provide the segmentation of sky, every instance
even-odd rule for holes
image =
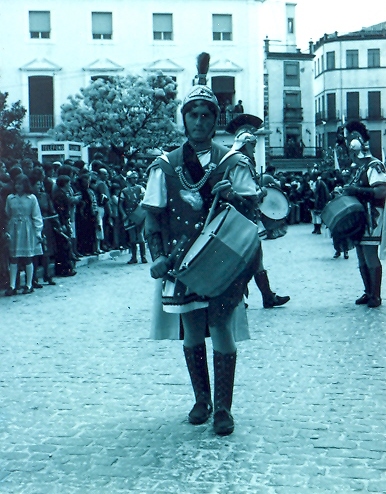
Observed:
[[[315,43],[326,33],[330,34],[336,31],[340,34],[344,34],[348,32],[360,30],[362,27],[366,27],[386,21],[386,0],[293,0],[297,3],[296,10],[297,27],[296,25],[297,46],[303,50],[308,50],[308,43],[311,38]]]

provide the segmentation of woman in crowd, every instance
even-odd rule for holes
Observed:
[[[31,179],[32,191],[37,198],[43,219],[43,225],[42,236],[43,240],[42,244],[43,248],[43,255],[36,259],[34,274],[34,287],[43,286],[38,283],[37,268],[40,262],[43,268],[43,280],[50,285],[54,285],[56,284],[49,272],[49,265],[51,258],[55,258],[57,251],[55,231],[58,235],[60,231],[60,225],[58,215],[56,212],[51,198],[44,188],[43,181],[36,175],[32,172]]]

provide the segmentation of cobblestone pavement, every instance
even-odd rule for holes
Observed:
[[[169,494],[255,494],[386,493],[386,388],[385,379],[386,305],[373,309],[353,304],[362,291],[355,253],[351,250],[349,259],[332,259],[333,247],[327,235],[311,235],[312,225],[294,225],[284,238],[263,242],[265,263],[273,287],[280,295],[291,294],[291,301],[281,308],[263,309],[258,289],[251,283],[248,312],[252,340],[239,343],[233,411],[236,424],[234,435],[222,438],[214,435],[211,423],[193,427],[186,419],[193,397],[179,341],[149,341],[153,281],[149,275],[149,265],[126,265],[126,255],[80,266],[76,277],[58,279],[58,286],[47,286],[27,296],[0,297],[0,320],[2,341],[0,352],[0,494],[113,494],[118,493]]]

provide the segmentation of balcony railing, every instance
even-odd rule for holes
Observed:
[[[282,147],[268,147],[268,153],[271,159],[291,159],[314,158],[320,158],[323,156],[323,152],[322,148],[318,147],[302,147],[300,145],[293,147],[289,148],[288,146]]]
[[[301,122],[303,119],[303,108],[299,107],[295,108],[296,107],[287,107],[283,109],[283,116],[284,122]]]
[[[220,129],[224,129],[231,120],[241,114],[238,113],[236,113],[226,114],[225,112],[221,112],[219,118],[217,126]]]
[[[30,132],[47,132],[48,130],[53,128],[54,124],[54,120],[53,115],[30,115],[29,118],[29,124]]]

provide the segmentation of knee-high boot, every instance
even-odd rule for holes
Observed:
[[[266,270],[263,270],[255,273],[254,277],[256,284],[260,291],[262,295],[263,303],[263,308],[271,308],[275,306],[280,306],[286,304],[290,300],[290,296],[280,296],[271,290],[267,272]]]
[[[371,287],[372,286],[369,269],[366,265],[360,265],[359,268],[360,273],[363,281],[365,293],[354,302],[358,305],[363,305],[367,304],[370,298],[372,290]]]
[[[369,268],[369,272],[371,283],[371,290],[369,299],[367,303],[368,307],[373,308],[378,307],[382,303],[381,296],[381,291],[382,271],[382,267],[381,265],[374,268]]]
[[[137,244],[135,243],[131,243],[133,244],[130,244],[131,255],[131,259],[126,263],[128,264],[134,264],[138,262],[137,259]]]
[[[146,249],[145,242],[140,242],[139,245],[141,260],[142,263],[147,263],[146,253]]]
[[[236,352],[229,354],[223,354],[217,351],[213,351],[214,365],[214,430],[217,435],[228,435],[232,433],[234,429],[234,421],[231,414],[231,410],[233,395],[234,380],[236,363]]]
[[[196,402],[189,414],[189,422],[195,425],[203,424],[208,420],[213,410],[207,361],[206,345],[203,343],[190,348],[190,347],[183,346],[185,358],[191,381],[195,396]]]

